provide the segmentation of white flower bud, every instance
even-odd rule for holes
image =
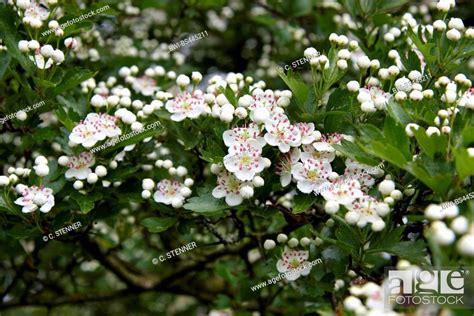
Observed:
[[[188,171],[184,166],[178,166],[177,169],[177,174],[179,177],[183,177],[183,176],[187,175]]]
[[[300,245],[304,247],[307,247],[311,242],[311,241],[308,237],[304,237],[300,239]]]
[[[355,311],[358,307],[362,306],[362,303],[359,298],[358,298],[354,296],[349,296],[345,299],[344,300],[344,308],[350,311]]]
[[[421,101],[423,98],[423,93],[417,90],[413,90],[410,94],[410,99],[414,101]]]
[[[396,76],[398,75],[400,71],[398,67],[393,65],[389,67],[388,70],[390,76]]]
[[[20,40],[18,43],[18,48],[21,52],[25,53],[29,51],[29,45],[28,41],[24,40]]]
[[[331,215],[336,214],[339,209],[339,204],[337,202],[333,201],[327,201],[325,204],[324,208],[326,213]]]
[[[361,104],[361,110],[364,112],[371,113],[376,111],[376,109],[373,102],[371,101],[366,101]]]
[[[350,211],[345,214],[345,220],[347,223],[352,225],[357,223],[358,222],[360,218],[360,214],[356,212],[352,211]]]
[[[472,234],[467,234],[461,237],[457,243],[456,247],[460,254],[465,256],[474,257],[474,246],[473,248],[474,242],[474,234],[470,233]]]
[[[48,163],[48,161],[45,156],[39,155],[41,156],[36,157],[35,162],[36,165],[47,165]]]
[[[384,36],[384,40],[387,42],[393,42],[395,40],[395,36],[391,33],[386,33]]]
[[[292,248],[293,248],[297,247],[299,243],[298,239],[294,238],[291,238],[288,242],[288,246]]]
[[[277,235],[277,239],[278,243],[286,243],[288,240],[288,238],[286,234],[281,233]]]
[[[197,84],[202,81],[202,79],[203,77],[201,73],[196,71],[193,71],[191,76],[192,80],[195,84]]]
[[[6,176],[2,176],[4,175],[0,176],[0,186],[5,186],[9,185],[10,181],[8,177]]]
[[[429,138],[430,137],[435,134],[437,134],[439,137],[441,134],[440,130],[437,127],[431,126],[426,130],[426,134]]]
[[[87,177],[87,181],[89,184],[93,184],[97,182],[98,181],[98,177],[97,174],[93,173],[90,173]]]
[[[389,212],[390,214],[390,208],[387,204],[383,203],[378,203],[376,210],[377,214],[382,217],[386,216]],[[393,191],[397,191],[399,190],[395,190]]]
[[[251,198],[254,194],[254,190],[251,186],[245,185],[241,187],[240,194],[242,197],[242,198],[246,199]]]
[[[339,60],[338,60],[336,64],[339,69],[343,70],[347,69],[348,65],[346,60],[342,59],[341,59]]]
[[[149,199],[151,196],[152,195],[150,190],[143,190],[141,193],[141,197],[144,199]]]
[[[61,50],[57,49],[55,49],[53,54],[52,57],[53,61],[57,64],[61,64],[65,59],[64,53]]]
[[[77,46],[77,40],[71,37],[69,37],[64,40],[64,42],[65,46],[69,49],[75,49]]]
[[[103,177],[107,175],[107,171],[106,167],[105,167],[101,165],[100,165],[95,168],[95,173],[96,173],[98,177]]]
[[[47,164],[39,164],[41,165],[34,166],[35,173],[40,177],[44,177],[48,175],[50,170]]]
[[[434,29],[439,32],[441,32],[445,31],[447,27],[445,22],[441,20],[436,20],[433,24]]]
[[[269,250],[274,249],[276,245],[275,241],[270,239],[266,239],[268,240],[265,240],[264,245],[263,244],[264,248],[264,249]]]
[[[445,216],[445,214],[440,206],[436,204],[431,204],[427,206],[424,212],[425,217],[430,220],[432,221],[435,220],[439,220],[444,218]]]
[[[189,197],[192,193],[191,189],[190,189],[187,187],[183,187],[182,189],[181,187],[180,194],[185,197]]]
[[[366,56],[363,56],[357,59],[357,65],[362,69],[366,69],[370,67],[370,63],[371,63],[370,59]]]
[[[60,156],[58,159],[58,164],[62,166],[66,166],[69,162],[69,158],[66,156]]]
[[[465,28],[463,22],[460,18],[451,18],[448,24],[448,27],[456,29],[460,31],[464,31]]]
[[[183,206],[183,201],[179,198],[174,198],[171,203],[172,207],[175,208],[179,208]]]
[[[73,183],[73,188],[77,190],[78,190],[82,189],[84,185],[82,181],[78,180]]]
[[[385,228],[385,222],[382,220],[378,220],[374,222],[373,222],[371,226],[371,229],[376,232],[381,231]]]
[[[25,121],[27,118],[28,117],[26,112],[22,110],[21,110],[17,112],[16,113],[16,119],[20,120],[21,121]]]
[[[185,87],[190,84],[190,78],[187,76],[182,74],[177,77],[176,82],[180,87]]]
[[[358,82],[354,80],[349,82],[348,81],[347,87],[349,91],[353,92],[357,92],[360,88],[360,86]]]
[[[190,187],[194,184],[194,180],[190,178],[186,178],[188,179],[185,179],[184,184],[185,186]]]
[[[391,180],[383,180],[378,186],[378,190],[384,195],[390,195],[393,190],[395,190],[395,183]]]
[[[49,58],[53,56],[54,50],[54,48],[50,45],[45,45],[41,47],[40,51],[41,55],[45,57],[45,58]]]
[[[451,29],[446,33],[446,37],[451,41],[452,41],[456,42],[460,40],[461,36],[461,33],[456,29]]]

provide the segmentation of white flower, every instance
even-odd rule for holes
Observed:
[[[332,171],[330,163],[325,160],[321,160],[307,159],[300,163],[296,163],[292,169],[292,173],[293,177],[297,180],[297,188],[302,192],[307,194],[318,190],[321,186],[327,182],[326,180],[329,175]]]
[[[168,112],[172,113],[171,120],[179,122],[187,118],[193,119],[197,118],[202,114],[209,111],[209,108],[205,102],[204,98],[201,91],[196,91],[192,93],[186,92],[178,95],[172,100],[168,100],[165,106]]]
[[[49,57],[46,61],[43,55],[41,54],[39,50],[36,50],[34,57],[33,56],[29,56],[30,60],[32,60],[39,69],[46,69],[50,68],[53,63],[53,60],[50,58]]]
[[[167,179],[159,181],[157,185],[157,190],[153,196],[154,200],[158,203],[162,203],[168,205],[178,206],[179,204],[184,202],[185,198],[181,193],[181,189],[185,188],[185,186],[179,182],[175,180],[172,181]]]
[[[299,129],[301,136],[301,144],[306,145],[313,143],[316,139],[316,135],[320,137],[320,133],[319,131],[315,131],[314,123],[296,123],[295,126]]]
[[[15,200],[15,204],[23,206],[22,211],[24,213],[28,213],[36,211],[39,207],[40,212],[46,213],[50,211],[55,204],[53,193],[53,189],[41,187],[33,186],[31,187],[24,187],[21,193],[23,197],[19,198]]]
[[[228,171],[234,173],[237,178],[242,181],[247,181],[252,180],[253,177],[264,169],[266,165],[265,158],[262,157],[262,146],[255,140],[251,140],[244,143],[235,144],[229,148],[229,154],[224,157],[224,165]]]
[[[283,188],[290,184],[291,180],[291,175],[293,167],[300,157],[300,150],[296,148],[294,148],[291,152],[283,156],[284,157],[280,160],[280,164],[276,167],[278,168],[278,172],[277,172],[280,176],[280,182]]]
[[[364,196],[356,199],[350,204],[345,206],[348,210],[356,213],[360,216],[357,221],[357,225],[360,227],[364,227],[368,223],[374,223],[378,222],[382,220],[378,213],[379,202],[374,198],[365,194]]]
[[[395,183],[391,180],[383,180],[378,186],[378,190],[384,195],[390,195],[395,189]]]
[[[218,175],[217,180],[217,186],[213,189],[212,193],[213,197],[218,198],[225,198],[226,203],[230,206],[235,206],[241,204],[244,198],[242,195],[242,188],[246,187],[251,185],[251,183],[241,181],[232,174],[227,172],[228,171],[224,171]]]
[[[360,188],[360,183],[356,180],[345,180],[341,178],[334,183],[330,185],[328,189],[321,192],[321,194],[326,201],[334,201],[339,204],[346,205],[351,204],[355,199],[364,196]]]
[[[41,26],[43,21],[47,20],[49,15],[49,12],[46,7],[45,7],[39,3],[33,1],[25,11],[24,14],[24,22],[26,18],[26,21],[31,25],[37,25]]]
[[[465,28],[463,22],[460,18],[451,18],[448,24],[448,27],[451,28],[458,29],[456,30],[463,31]]]
[[[65,46],[70,49],[73,49],[77,47],[77,40],[73,38],[69,37],[64,40],[64,42]]]
[[[64,53],[61,50],[57,49],[55,50],[54,51],[52,57],[53,61],[57,64],[61,64],[65,59]]]
[[[50,170],[47,164],[40,164],[33,167],[36,173],[39,177],[44,177],[48,175]]]
[[[67,166],[70,169],[66,171],[65,176],[67,179],[74,178],[81,180],[85,180],[92,171],[90,167],[94,165],[95,161],[94,156],[89,152],[83,152],[77,156],[69,157],[68,161]]]
[[[267,132],[264,136],[265,140],[269,145],[274,146],[278,146],[279,150],[284,153],[288,152],[290,149],[290,147],[298,147],[301,143],[301,134],[300,129],[296,126],[291,125],[288,118],[283,114],[275,114],[272,118],[265,123],[265,128]],[[307,129],[310,129],[310,126],[307,126]],[[314,130],[314,124],[313,127]]]
[[[133,78],[132,84],[132,88],[138,93],[140,93],[144,96],[150,96],[154,94],[158,89],[156,85],[156,81],[153,79],[146,76],[144,76],[137,78]]]
[[[311,270],[311,264],[307,261],[309,257],[309,251],[303,251],[293,250],[286,247],[282,254],[282,258],[278,260],[276,265],[278,272],[282,273],[286,273],[285,276],[287,280],[292,281],[297,279],[301,276],[305,276],[309,274]]]
[[[190,84],[190,78],[187,76],[183,74],[182,74],[177,77],[176,82],[180,87],[185,87]]]
[[[471,88],[464,93],[459,101],[458,105],[461,106],[465,106],[465,107],[470,109],[474,109],[474,88]]]
[[[251,123],[248,127],[240,127],[234,128],[230,130],[226,130],[223,134],[223,139],[226,146],[229,147],[233,146],[233,145],[247,142],[251,140],[255,140],[263,147],[265,144],[263,137],[260,137],[260,131],[258,127],[255,123]]]

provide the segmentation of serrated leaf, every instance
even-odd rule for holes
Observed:
[[[48,90],[48,93],[52,93],[52,96],[55,96],[80,85],[84,81],[95,76],[96,72],[92,72],[87,69],[79,69],[75,68],[77,69],[72,69],[67,72],[64,77],[65,78],[62,83],[53,89]]]
[[[221,199],[216,199],[209,193],[206,194],[202,195],[188,199],[188,201],[183,207],[188,210],[203,214],[211,213],[224,210],[230,207]]]
[[[311,195],[305,194],[299,194],[294,197],[294,202],[293,206],[292,211],[295,214],[301,213],[309,209],[316,200],[316,198],[312,193]]]
[[[175,217],[162,217],[164,218],[156,217],[149,217],[151,218],[146,218],[141,221],[141,224],[147,228],[149,232],[153,233],[157,233],[165,231],[171,227],[177,222],[177,218]]]

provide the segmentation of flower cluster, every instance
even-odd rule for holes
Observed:
[[[84,120],[74,127],[68,139],[75,144],[79,145],[80,144],[87,148],[93,147],[98,141],[102,141],[106,138],[112,138],[121,135],[122,131],[117,125],[118,117],[109,115],[105,113],[89,113]]]

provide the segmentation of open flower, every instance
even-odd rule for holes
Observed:
[[[327,183],[327,178],[332,171],[331,165],[327,161],[323,160],[306,159],[301,163],[296,163],[293,168],[292,173],[293,177],[297,180],[297,187],[301,192],[306,193],[316,192]]]
[[[298,123],[294,125],[300,130],[301,138],[301,144],[306,145],[313,143],[316,139],[314,123]],[[319,132],[316,132],[318,134],[319,136]]]
[[[39,49],[38,48],[35,52],[34,57],[30,55],[29,57],[31,61],[33,61],[36,66],[40,69],[47,69],[51,67],[53,63],[53,60],[50,58],[45,59],[45,58],[41,53]]]
[[[470,109],[474,109],[474,88],[471,88],[465,92],[460,99],[458,105],[461,106],[466,107]]]
[[[230,206],[235,206],[241,204],[244,198],[245,194],[244,195],[241,188],[248,187],[252,188],[251,182],[245,182],[238,179],[232,174],[226,171],[224,171],[218,175],[217,182],[217,186],[213,189],[212,194],[215,198],[221,198],[225,197],[226,203]]]
[[[229,154],[224,157],[224,165],[228,171],[234,173],[237,178],[242,181],[247,181],[252,180],[255,175],[263,170],[267,164],[264,157],[262,157],[262,149],[259,143],[255,140],[251,140],[245,143],[235,144],[229,148]]]
[[[171,205],[182,204],[186,198],[181,194],[181,190],[186,186],[175,180],[172,181],[167,179],[159,181],[157,185],[157,190],[153,196],[154,200],[158,203],[162,203],[167,205]]]
[[[52,189],[43,187],[31,186],[33,187],[23,187],[21,192],[22,196],[16,200],[15,199],[15,204],[23,206],[22,211],[24,213],[28,213],[36,211],[39,207],[40,212],[46,213],[50,211],[55,204],[55,202]]]
[[[379,207],[379,203],[376,199],[372,197],[367,195],[363,195],[363,196],[356,199],[350,204],[346,205],[348,210],[354,212],[358,215],[357,225],[360,227],[364,227],[368,223],[378,223],[383,222],[382,218],[379,216],[378,211]]]
[[[251,123],[248,127],[239,127],[228,130],[223,133],[223,139],[226,146],[229,147],[239,143],[244,143],[251,140],[256,140],[260,143],[262,147],[266,144],[263,138],[258,135],[260,135],[260,131],[258,127],[255,123]]]
[[[90,167],[95,164],[95,159],[92,153],[88,152],[83,152],[77,156],[69,157],[69,160],[66,166],[70,169],[66,171],[65,176],[68,180],[70,178],[75,178],[81,180],[86,179],[92,171]]]
[[[165,106],[168,112],[172,113],[171,120],[179,122],[187,118],[193,119],[197,118],[202,114],[208,111],[208,106],[205,102],[202,92],[198,91],[192,93],[186,92],[178,95],[172,100],[168,100]]]
[[[277,166],[278,171],[277,172],[280,176],[280,182],[283,187],[285,187],[291,183],[291,179],[292,179],[291,175],[293,168],[293,167],[298,161],[300,157],[301,153],[299,149],[298,148],[294,148],[291,152],[285,155],[284,155],[280,162]]]
[[[267,132],[264,137],[267,143],[272,146],[278,146],[279,150],[284,153],[288,152],[290,149],[290,147],[297,147],[301,145],[301,133],[300,129],[296,126],[290,124],[289,120],[286,115],[282,114],[274,114],[272,118],[265,123],[265,128]]]
[[[150,96],[154,94],[157,90],[156,80],[146,76],[141,76],[143,77],[135,78],[132,82],[132,87],[137,93],[141,93],[144,96]]]
[[[33,25],[38,24],[36,25],[41,25],[43,21],[47,20],[49,15],[49,12],[47,8],[43,5],[35,1],[31,1],[30,6],[25,10],[24,15],[24,22]]]
[[[293,250],[287,247],[286,246],[282,256],[282,258],[278,260],[276,265],[278,272],[283,273],[287,273],[285,276],[287,280],[292,281],[298,279],[301,275],[305,276],[309,274],[311,270],[311,266],[308,261],[309,255],[309,251],[303,251]]]
[[[87,148],[94,146],[98,141],[102,141],[107,137],[115,137],[122,134],[120,128],[116,125],[117,117],[104,113],[96,114],[98,113],[89,113],[84,121],[82,121],[74,128],[68,138],[75,143],[80,144]]]
[[[364,196],[360,188],[360,183],[356,180],[346,179],[342,178],[337,181],[328,187],[328,189],[321,192],[321,194],[326,201],[334,201],[342,205],[347,205],[352,203],[355,199]]]
[[[373,109],[380,109],[378,110],[384,109],[389,100],[390,95],[380,88],[380,87],[368,85],[367,87],[361,88],[359,89],[359,93],[357,97],[358,101],[362,104],[366,103],[370,105]]]

